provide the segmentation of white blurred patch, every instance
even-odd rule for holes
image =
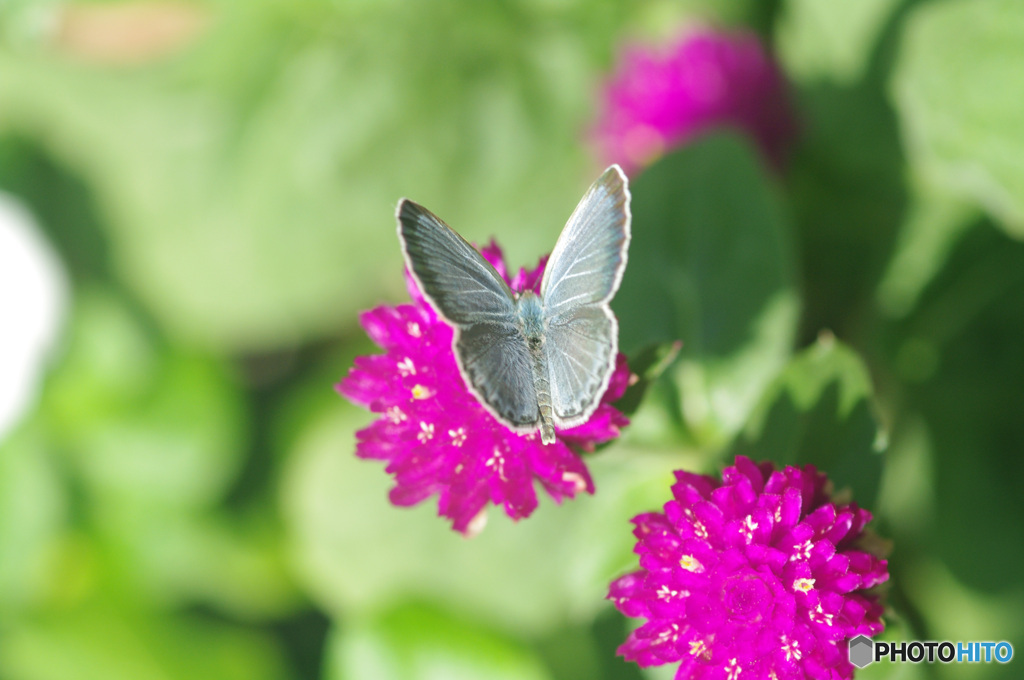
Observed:
[[[68,288],[66,276],[60,261],[41,233],[31,214],[11,196],[0,192],[0,441],[35,402],[46,364],[55,345],[67,306]]]

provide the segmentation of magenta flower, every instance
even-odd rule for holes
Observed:
[[[770,462],[759,464],[738,456],[734,466],[724,469],[721,480],[680,471],[663,513],[642,514],[633,519],[641,569],[613,581],[608,596],[625,615],[647,619],[617,651],[642,667],[681,662],[675,679],[717,678],[752,680],[812,678],[844,679],[853,677],[845,641],[858,635],[874,635],[883,629],[881,604],[868,589],[888,580],[887,562],[856,546],[872,514],[854,505],[836,504],[829,499],[828,480],[812,466],[776,471]]]
[[[783,76],[753,33],[720,33],[706,30],[687,34],[663,51],[635,44],[624,50],[616,71],[604,88],[604,109],[594,131],[607,161],[620,163],[630,171],[643,167],[664,153],[713,128],[732,127],[749,135],[772,164],[779,168],[795,135],[796,127]]]
[[[595,445],[615,439],[629,420],[609,404],[623,395],[631,376],[621,353],[607,390],[592,418],[577,427],[557,431],[558,442],[544,446],[536,433],[523,435],[510,431],[485,410],[467,388],[458,369],[452,347],[452,329],[439,319],[408,274],[406,278],[413,304],[378,307],[361,315],[361,325],[385,353],[357,358],[347,377],[337,386],[340,394],[382,416],[357,434],[357,455],[362,458],[385,460],[396,481],[389,498],[397,506],[412,506],[436,494],[439,498],[439,514],[452,520],[454,529],[471,536],[483,528],[487,503],[502,504],[507,514],[515,520],[529,516],[538,505],[533,480],[537,480],[556,502],[584,491],[593,494],[593,482],[577,450],[592,451]],[[499,248],[493,243],[480,251],[516,292],[539,288],[546,257],[532,270],[522,269],[510,280]]]

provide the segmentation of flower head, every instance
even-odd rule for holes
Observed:
[[[830,501],[827,478],[812,466],[776,471],[770,462],[758,465],[741,456],[723,473],[721,481],[680,471],[663,513],[647,513],[633,518],[641,569],[613,581],[608,596],[625,615],[647,619],[618,650],[620,654],[644,667],[681,661],[676,679],[722,678],[751,680],[853,677],[845,642],[858,634],[873,635],[884,629],[878,597],[866,591],[888,579],[887,562],[856,546],[871,515],[854,504],[842,505]]]
[[[409,275],[406,280],[414,304],[378,307],[361,315],[361,323],[373,341],[385,350],[385,354],[358,357],[348,376],[337,386],[342,396],[381,415],[374,423],[357,433],[357,455],[363,458],[385,460],[396,481],[389,498],[396,506],[414,505],[436,494],[439,499],[439,514],[452,520],[454,529],[469,535],[482,529],[487,503],[501,504],[512,519],[528,517],[538,505],[533,480],[537,480],[556,502],[584,491],[593,494],[593,483],[584,462],[573,449],[592,450],[595,445],[616,438],[629,420],[609,404],[623,395],[631,375],[621,354],[607,390],[593,416],[584,424],[558,432],[555,444],[543,445],[538,434],[516,434],[499,422],[471,395],[457,366],[452,347],[453,332],[426,301]],[[500,250],[493,242],[481,252],[515,291],[538,290],[546,259],[542,259],[533,270],[522,269],[510,279]]]
[[[596,137],[607,159],[634,170],[650,163],[663,153],[684,144],[697,135],[718,127],[732,127],[749,135],[771,163],[779,167],[795,134],[795,124],[783,77],[753,33],[722,33],[703,30],[686,34],[663,51],[637,45],[627,47],[622,54],[617,70],[605,87],[603,112],[596,127]]]

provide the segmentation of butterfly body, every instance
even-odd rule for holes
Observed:
[[[572,427],[588,420],[608,386],[617,353],[617,324],[608,304],[618,287],[626,262],[630,223],[625,175],[614,165],[594,183],[569,220],[548,261],[538,295],[528,290],[515,295],[497,272],[470,244],[424,207],[403,198],[397,210],[399,236],[409,270],[432,307],[454,328],[453,350],[461,372],[474,396],[501,422],[517,432],[539,431],[545,445],[555,442],[555,426]]]
[[[554,437],[553,409],[551,399],[549,368],[545,350],[546,324],[542,300],[530,290],[521,292],[517,298],[517,310],[522,338],[529,350],[532,362],[532,371],[537,400],[540,429],[542,441],[553,441]]]

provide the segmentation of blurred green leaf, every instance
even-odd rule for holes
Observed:
[[[14,194],[27,204],[49,238],[50,244],[59,252],[62,262],[74,279],[108,280],[110,272],[108,245],[100,228],[94,198],[80,178],[73,176],[46,154],[39,142],[16,136],[0,136],[0,188]]]
[[[906,555],[901,566],[908,569],[907,577],[902,580],[907,595],[917,602],[927,623],[929,639],[942,640],[980,640],[1009,641],[1014,647],[1015,656],[1024,639],[1024,619],[1019,615],[1024,605],[1024,595],[1019,587],[1009,589],[998,595],[973,589],[953,576],[941,561]],[[992,680],[1008,680],[1020,676],[1014,661],[1009,663],[995,663],[977,664],[970,677]],[[966,677],[965,664],[935,664],[933,677],[950,680]],[[914,639],[907,631],[896,639]]]
[[[639,512],[659,507],[668,499],[672,470],[694,462],[681,454],[668,456],[632,450],[623,445],[586,459],[598,489],[594,496],[584,495],[558,506],[543,498],[533,516],[513,525],[499,508],[490,508],[487,528],[472,540],[459,536],[438,516],[433,498],[414,508],[396,508],[388,503],[387,492],[391,482],[379,463],[354,457],[354,432],[365,416],[335,397],[330,407],[312,420],[289,453],[281,499],[293,544],[296,573],[317,602],[335,616],[378,611],[409,599],[435,604],[506,630],[536,634],[562,626],[569,621],[588,621],[602,605],[609,581],[635,564],[629,520]]]
[[[647,391],[671,366],[679,355],[682,345],[680,341],[649,346],[629,359],[628,363],[631,374],[635,377],[621,398],[615,402],[615,407],[627,416],[634,414],[640,406]]]
[[[610,608],[603,611],[596,621],[585,624],[573,624],[546,634],[541,638],[533,640],[533,647],[543,660],[553,680],[571,680],[582,677],[597,680],[637,680],[629,677],[624,678],[613,672],[619,666],[613,662],[615,649],[620,640],[616,639],[613,644],[607,645],[600,635],[604,632],[600,627],[609,617],[616,617],[622,622],[620,614]]]
[[[823,337],[814,345],[797,354],[765,392],[733,453],[746,455],[756,460],[769,459],[780,465],[813,464],[828,475],[839,490],[850,486],[855,500],[863,507],[874,508],[880,482],[882,463],[881,451],[886,445],[886,435],[876,417],[871,379],[860,357],[853,351],[831,337]]]
[[[243,407],[237,385],[224,366],[211,357],[165,347],[115,295],[101,289],[86,289],[78,295],[68,336],[67,352],[47,385],[42,407],[59,446],[67,452],[101,502],[115,502],[155,507],[204,507],[218,501],[240,468],[244,451]]]
[[[83,288],[77,296],[64,355],[48,379],[26,448],[13,439],[10,464],[27,459],[0,483],[29,485],[28,470],[44,471],[53,459],[62,465],[57,492],[37,489],[38,497],[26,502],[20,491],[11,495],[11,503],[24,503],[25,523],[18,536],[33,528],[36,515],[50,513],[51,495],[73,488],[79,505],[75,517],[62,518],[49,560],[67,559],[67,575],[54,568],[36,573],[52,592],[63,590],[57,580],[81,581],[85,592],[103,589],[149,603],[201,601],[249,618],[294,608],[296,597],[287,575],[279,534],[265,509],[240,519],[223,517],[216,510],[241,470],[246,450],[243,431],[245,411],[238,381],[222,362],[212,357],[167,346],[118,296],[103,288]],[[89,560],[76,559],[68,541],[80,543]],[[72,525],[86,534],[71,541]],[[21,561],[42,559],[27,551]],[[62,593],[73,600],[82,593]]]
[[[619,32],[625,35],[651,43],[666,42],[677,39],[681,25],[707,25],[738,30],[749,30],[752,24],[757,27],[770,25],[774,7],[759,0],[734,0],[724,3],[717,0],[675,0],[667,3],[651,2],[635,3],[636,18],[632,25]]]
[[[193,680],[287,680],[289,676],[280,653],[268,638],[196,616],[150,617],[106,607],[96,607],[37,618],[3,630],[3,652],[0,656],[0,675],[7,680]]]
[[[523,645],[480,626],[479,622],[458,618],[435,608],[409,605],[371,619],[358,619],[335,630],[328,641],[324,680],[346,680],[352,678],[372,678],[376,680],[477,680],[483,678],[498,680],[543,680],[550,677],[537,657]]]
[[[706,137],[648,167],[632,184],[633,229],[629,264],[614,305],[620,324],[620,345],[627,353],[653,342],[683,340],[681,358],[671,372],[682,393],[681,414],[698,442],[710,446],[721,445],[741,427],[762,391],[789,357],[799,310],[789,226],[776,194],[753,151],[738,137],[722,134]]]
[[[664,664],[657,666],[652,666],[641,670],[642,677],[646,680],[675,680],[679,664]]]
[[[811,343],[824,328],[856,343],[864,336],[873,311],[877,285],[890,259],[890,250],[903,223],[906,200],[906,171],[896,119],[884,91],[885,60],[880,60],[856,83],[841,86],[828,82],[817,82],[803,87],[799,94],[803,122],[801,142],[797,148],[787,180],[798,237],[804,312],[801,322],[800,344]]]
[[[922,3],[907,19],[891,91],[899,113],[908,157],[914,171],[955,197],[976,201],[1014,237],[1024,237],[1024,168],[1018,160],[1024,155],[1024,121],[1019,106],[1024,97],[1024,54],[1019,47],[1024,41],[1024,14],[1016,0],[951,0],[939,3]]]
[[[927,427],[920,414],[903,414],[893,426],[890,436],[890,444],[885,453],[885,463],[876,506],[870,509],[878,516],[883,517],[885,522],[884,535],[896,542],[898,549],[913,552],[934,519],[936,506],[939,501],[935,496],[933,460],[933,444]]]
[[[95,586],[138,600],[163,606],[198,602],[247,621],[271,618],[294,611],[302,600],[292,582],[279,528],[263,517],[230,519],[218,513],[182,512],[153,512],[150,508],[119,504],[106,507],[102,498],[95,502],[96,525],[93,530],[102,581]]]
[[[66,492],[61,483],[59,468],[48,449],[46,439],[35,424],[30,422],[8,435],[0,445],[0,560],[0,622],[24,609],[43,604],[53,595],[54,564],[62,531],[67,518],[69,504]]]
[[[886,22],[901,4],[903,0],[831,0],[825,3],[818,0],[786,0],[776,31],[776,43],[780,57],[789,75],[802,82],[826,79],[836,83],[853,82],[862,76],[878,38]]]
[[[1019,591],[1024,580],[1024,526],[1016,519],[1024,516],[1024,498],[1017,483],[1024,477],[1024,421],[1021,416],[1020,390],[1024,380],[1024,354],[1020,350],[1024,327],[1024,243],[1010,238],[990,224],[982,223],[966,234],[944,268],[925,291],[915,310],[890,331],[890,361],[898,366],[915,360],[928,362],[927,370],[907,371],[917,379],[906,383],[903,398],[924,421],[930,455],[930,472],[935,503],[926,530],[916,537],[941,559],[957,581],[974,590],[995,594]]]
[[[925,288],[939,272],[964,232],[976,223],[978,215],[973,205],[939,190],[917,187],[891,259],[878,288],[877,298],[882,309],[891,316],[904,316],[914,307]]]

